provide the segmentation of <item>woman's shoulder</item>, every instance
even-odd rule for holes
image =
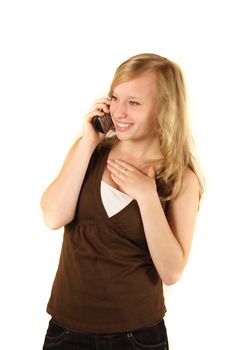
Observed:
[[[197,186],[198,184],[198,177],[193,170],[189,167],[186,167],[184,171],[182,177],[182,184],[185,186]]]
[[[181,180],[181,185],[180,190],[177,196],[178,197],[180,197],[185,194],[190,193],[199,193],[199,182],[198,177],[195,173],[190,167],[186,167],[184,171],[183,172]]]

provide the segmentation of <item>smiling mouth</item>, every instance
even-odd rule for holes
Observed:
[[[116,129],[123,131],[121,130],[127,130],[134,124],[130,123],[125,123],[118,122],[114,123],[116,124]]]

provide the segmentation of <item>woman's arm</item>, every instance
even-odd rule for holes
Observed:
[[[199,184],[196,176],[191,170],[187,169],[183,176],[181,189],[177,197],[169,203],[166,217],[156,191],[141,197],[138,201],[150,254],[158,272],[163,282],[168,285],[176,283],[182,273],[188,258],[191,246],[198,209],[199,199]]]
[[[92,145],[81,138],[74,143],[66,158],[63,166],[58,176],[49,186],[44,193],[41,200],[41,206],[43,213],[44,221],[47,226],[52,229],[58,229],[72,221],[75,213],[78,198],[83,181],[89,162],[89,161],[94,149],[94,145]]]
[[[155,266],[163,282],[168,285],[173,284],[179,279],[187,261],[191,246],[199,202],[199,184],[196,176],[189,168],[184,172],[180,191],[177,197],[169,203],[169,206],[166,217],[162,207],[155,185],[153,169],[151,174],[146,175],[127,162],[119,160],[109,160],[108,168],[113,179],[125,193],[136,199],[139,207],[142,219],[149,250]],[[127,169],[126,173],[123,171]]]
[[[79,195],[80,191],[87,169],[93,151],[104,137],[104,135],[97,132],[92,125],[92,120],[95,115],[102,116],[109,111],[110,99],[104,98],[96,101],[88,114],[84,119],[82,137],[74,143],[66,158],[61,170],[57,177],[49,186],[44,193],[41,200],[41,206],[43,213],[45,225],[53,229],[58,229],[67,224],[73,220]]]

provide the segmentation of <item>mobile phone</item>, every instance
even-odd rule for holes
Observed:
[[[113,125],[113,123],[111,117],[109,113],[107,113],[102,116],[94,116],[92,120],[92,123],[94,127],[97,131],[105,134],[110,130]]]

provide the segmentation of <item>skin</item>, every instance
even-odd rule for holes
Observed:
[[[112,186],[127,194],[136,200],[139,206],[149,250],[155,266],[163,282],[168,285],[175,283],[180,277],[187,261],[191,247],[199,201],[199,187],[196,175],[189,169],[185,170],[182,179],[182,185],[179,193],[174,200],[170,201],[167,212],[165,216],[157,191],[154,179],[154,174],[162,159],[158,138],[155,131],[156,123],[156,99],[157,93],[156,76],[145,74],[135,79],[118,85],[115,89],[111,100],[105,98],[97,100],[84,120],[82,138],[76,141],[68,154],[60,173],[53,183],[48,187],[43,196],[41,202],[45,223],[53,229],[59,228],[70,222],[74,216],[78,197],[91,155],[103,136],[92,128],[91,120],[95,116],[110,112],[115,126],[119,142],[112,147],[102,179]]]

